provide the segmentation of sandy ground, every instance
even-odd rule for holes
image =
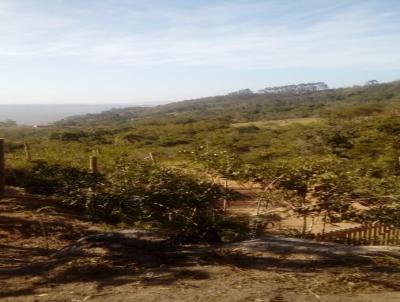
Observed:
[[[258,185],[246,184],[234,181],[229,181],[229,188],[241,194],[241,198],[234,200],[228,202],[227,212],[231,215],[246,218],[255,218],[257,215],[259,194],[261,193],[261,189]],[[271,221],[267,225],[266,231],[276,234],[300,232],[302,231],[303,223],[303,217],[297,217],[282,207],[270,207],[266,208],[264,204],[259,210],[260,215],[276,214],[275,218],[271,216],[270,220],[266,219],[266,221]],[[324,224],[322,215],[321,217],[316,216],[314,217],[309,217],[307,221],[307,231],[315,234],[321,233],[325,227],[325,232],[334,231],[358,226],[360,224],[344,222],[332,224]]]
[[[162,238],[158,240],[128,232],[109,233],[107,227],[88,221],[80,214],[55,206],[50,200],[33,197],[18,196],[0,200],[0,301],[197,301],[252,301],[256,302],[307,301],[341,301],[400,301],[400,257],[397,250],[361,250],[339,245],[330,245],[271,237],[227,245],[211,246],[190,245],[176,248],[163,243]]]

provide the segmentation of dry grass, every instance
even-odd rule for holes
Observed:
[[[238,128],[242,127],[255,126],[261,128],[271,128],[282,127],[291,125],[295,124],[306,125],[317,123],[324,120],[320,118],[311,117],[307,118],[299,118],[289,119],[277,120],[259,121],[255,122],[239,123],[232,124],[233,127],[238,127]]]

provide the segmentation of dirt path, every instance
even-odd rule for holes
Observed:
[[[236,181],[230,181],[229,184],[230,189],[239,193],[241,197],[235,200],[229,201],[227,211],[229,215],[240,217],[246,219],[253,219],[257,217],[258,201],[262,188],[254,184],[246,184]],[[286,208],[282,207],[275,207],[271,206],[267,208],[261,206],[259,214],[269,217],[264,220],[268,221],[265,231],[270,234],[292,234],[297,232],[301,232],[303,225],[303,217],[297,217],[290,211]],[[316,216],[308,218],[308,231],[314,234],[321,233],[324,228],[323,218]],[[338,223],[325,225],[325,230],[326,232],[354,227],[358,226],[359,224],[348,222],[342,222]]]
[[[57,207],[49,200],[36,197],[19,197],[0,200],[0,301],[208,301],[251,301],[255,302],[308,301],[341,301],[400,301],[400,257],[394,252],[373,251],[349,253],[331,253],[348,247],[337,245],[333,247],[311,242],[299,242],[273,237],[220,246],[186,246],[175,248],[159,238],[143,233],[131,231],[105,234],[106,227],[86,220],[81,214]]]

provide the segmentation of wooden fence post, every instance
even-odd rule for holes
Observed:
[[[24,144],[24,148],[26,159],[27,161],[31,161],[32,159],[30,148],[29,144],[25,143]]]
[[[98,173],[98,160],[97,156],[90,156],[90,169],[91,173],[96,174]]]
[[[226,212],[228,205],[228,179],[226,178],[225,180],[224,191],[223,208],[223,212]]]
[[[151,152],[149,152],[149,157],[155,167],[156,165],[157,167],[157,163],[155,155]]]
[[[376,245],[378,242],[377,238],[378,236],[378,224],[376,223],[374,224],[373,233],[373,238],[372,243],[373,241],[372,245]]]
[[[4,139],[0,138],[0,200],[3,196],[4,198],[5,190],[5,143]]]
[[[373,244],[372,241],[372,237],[373,225],[372,223],[368,223],[368,230],[367,245],[371,245]]]

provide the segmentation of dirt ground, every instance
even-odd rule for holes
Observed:
[[[0,200],[0,301],[197,301],[249,301],[258,302],[325,301],[330,302],[341,301],[400,301],[400,249],[391,251],[375,250],[360,250],[343,246],[297,241],[269,237],[239,243],[214,246],[194,245],[175,247],[160,238],[136,231],[115,231],[106,226],[90,222],[81,214],[57,206],[50,200],[34,196],[17,195]]]
[[[296,217],[293,213],[282,207],[270,207],[266,208],[265,205],[261,206],[258,210],[258,197],[256,193],[261,194],[261,188],[253,185],[234,181],[229,181],[229,188],[241,195],[239,199],[229,202],[227,209],[228,214],[239,217],[246,218],[255,218],[258,214],[269,216],[265,221],[270,221],[266,226],[268,232],[276,234],[301,232],[303,225],[303,217]],[[307,219],[307,231],[314,234],[325,232],[334,231],[359,226],[359,224],[347,222],[343,222],[332,224],[326,223],[324,227],[323,217],[314,216]]]
[[[267,210],[262,209],[260,212],[261,216],[266,213],[278,214],[276,215],[271,215],[271,222],[266,225],[266,230],[270,233],[280,234],[285,233],[296,232],[300,233],[303,225],[303,219],[292,215],[286,212],[284,208],[271,208]],[[244,200],[232,201],[227,209],[228,214],[240,217],[255,218],[257,215],[257,201],[253,199]],[[308,218],[308,225],[307,230],[314,234],[321,233],[324,227],[323,218],[317,216],[312,218]],[[360,224],[349,222],[342,222],[338,223],[325,225],[325,232],[327,232],[359,226]]]

